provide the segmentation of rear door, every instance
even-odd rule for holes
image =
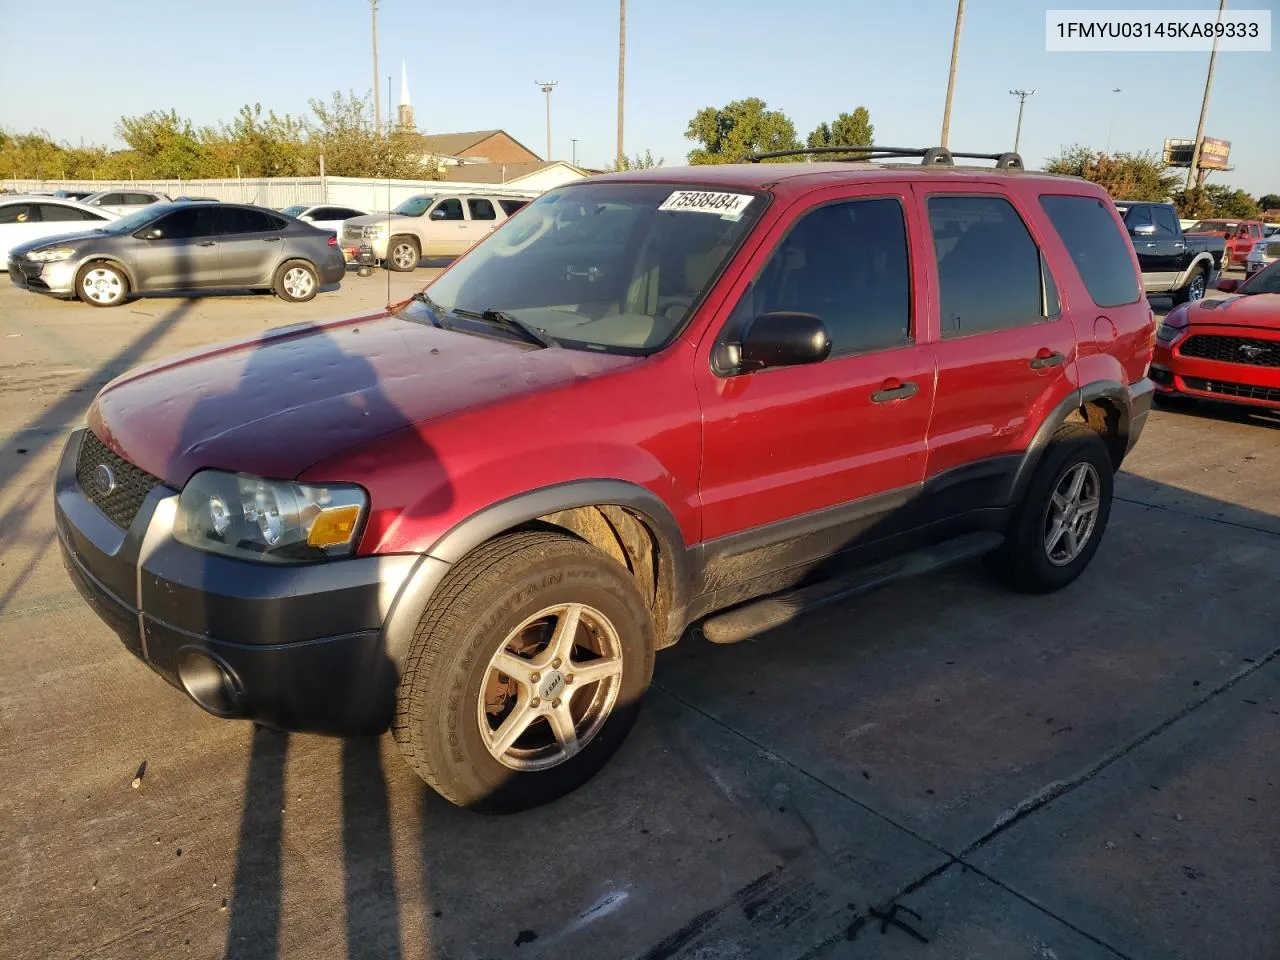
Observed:
[[[922,324],[927,300],[912,279],[910,248],[920,248],[922,225],[910,217],[903,187],[865,184],[830,189],[803,199],[794,215],[783,217],[753,253],[726,300],[716,337],[706,337],[694,372],[705,424],[700,490],[707,591],[754,582],[747,595],[781,587],[832,554],[874,542],[892,522],[888,519],[915,496],[925,468],[925,440],[934,393],[934,363]],[[710,356],[735,343],[754,317],[781,310],[816,314],[831,334],[832,352],[822,363],[749,372],[718,371]]]
[[[284,219],[262,209],[216,204],[210,204],[205,209],[217,210],[217,233],[220,273],[219,285],[232,288],[270,285],[272,273],[283,252],[283,231],[288,224]]]
[[[487,237],[497,226],[499,222],[499,215],[496,205],[491,199],[482,197],[471,197],[466,200],[466,211],[467,215],[469,247]]]
[[[139,231],[137,235],[122,237],[112,243],[122,243],[126,257],[132,264],[140,289],[151,291],[193,289],[217,285],[219,268],[212,208],[202,205],[192,205],[171,212]],[[149,235],[158,230],[158,237]]]
[[[940,336],[934,347],[938,366],[937,396],[929,433],[928,488],[947,491],[948,512],[996,507],[1020,459],[1026,436],[1073,387],[1077,337],[1072,324],[1063,315],[1055,282],[1029,224],[1035,223],[1026,211],[1020,211],[999,186],[965,186],[964,192],[950,192],[942,183],[921,190],[933,245],[930,279],[935,284]]]

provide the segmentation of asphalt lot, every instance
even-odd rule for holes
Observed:
[[[380,272],[296,306],[265,296],[144,299],[110,311],[52,301],[0,285],[0,865],[0,957],[609,958],[1216,958],[1276,960],[1280,948],[1280,417],[1206,408],[1156,413],[1122,474],[1107,536],[1092,566],[1074,586],[1049,598],[1011,595],[987,579],[977,564],[870,594],[754,641],[723,648],[690,640],[659,656],[654,692],[633,735],[603,774],[576,794],[541,810],[497,819],[459,811],[424,789],[385,739],[347,742],[261,730],[208,717],[133,659],[78,598],[60,567],[52,525],[50,483],[57,452],[102,382],[144,360],[278,325],[378,308],[388,299]],[[393,276],[392,300],[409,294],[431,273]]]

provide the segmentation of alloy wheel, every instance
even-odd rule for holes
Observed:
[[[406,271],[417,265],[417,252],[410,243],[402,243],[395,246],[392,255],[394,263],[401,269]]]
[[[1100,506],[1101,482],[1094,465],[1080,461],[1070,468],[1055,487],[1046,512],[1044,527],[1044,548],[1049,561],[1056,566],[1066,566],[1079,557],[1095,531]]]

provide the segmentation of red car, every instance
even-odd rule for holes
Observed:
[[[374,315],[284,329],[147,366],[107,384],[66,446],[56,477],[56,524],[67,569],[86,599],[133,653],[211,714],[340,734],[392,729],[410,766],[453,803],[501,809],[537,804],[574,788],[600,768],[625,737],[650,680],[654,655],[694,627],[721,644],[754,636],[813,608],[899,577],[979,555],[1017,589],[1053,591],[1077,578],[1099,547],[1111,507],[1113,474],[1143,429],[1153,390],[1147,375],[1155,329],[1133,252],[1107,194],[1087,181],[1023,172],[1017,155],[990,156],[997,168],[957,168],[940,149],[879,155],[924,157],[920,165],[773,162],[634,171],[589,179],[540,196],[413,298]]]
[[[1225,299],[1196,301],[1175,308],[1165,318],[1158,331],[1151,373],[1158,401],[1196,397],[1280,409],[1280,260],[1242,282],[1228,278],[1218,282],[1218,289],[1237,295]]]
[[[1224,237],[1225,243],[1221,267],[1222,272],[1227,271],[1232,264],[1243,264],[1254,245],[1264,237],[1265,229],[1262,221],[1252,220],[1207,219],[1198,221],[1184,231],[1188,234],[1204,234]]]

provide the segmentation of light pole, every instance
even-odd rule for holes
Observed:
[[[626,31],[626,0],[619,0],[619,51],[618,74],[617,129],[617,139],[615,163],[618,170],[622,168],[624,152],[624,126],[623,122],[624,114],[624,86]]]
[[[1035,90],[1028,90],[1017,89],[1008,91],[1010,94],[1019,97],[1019,104],[1014,146],[1013,151],[1018,152],[1020,141],[1020,134],[1025,103],[1026,98],[1035,94]]]
[[[576,167],[576,145],[578,141],[578,138],[571,138],[571,147],[572,165]]]
[[[946,147],[948,143],[950,122],[961,32],[964,10],[964,0],[958,0],[948,82],[946,94],[941,135],[941,146]]]
[[[559,81],[535,81],[536,85],[540,87],[546,98],[546,160],[550,162],[552,150],[551,121],[551,94]]]
[[[1113,96],[1111,113],[1109,122],[1106,152],[1110,156],[1111,150],[1113,129],[1118,100],[1119,99]],[[1111,92],[1115,95],[1122,93],[1122,88],[1113,88]]]
[[[1190,190],[1194,179],[1197,186],[1201,185],[1197,177],[1203,136],[1204,125],[1208,107],[1218,44],[1218,37],[1215,33],[1211,51],[1205,87],[1191,163],[1189,169],[1185,189]],[[1226,4],[1226,0],[1220,0],[1218,19],[1220,24]]]
[[[380,137],[382,128],[381,123],[380,90],[380,81],[378,67],[377,22],[377,0],[369,0],[370,4],[372,35],[372,58],[374,82],[373,87],[373,92],[375,115],[375,133]]]

